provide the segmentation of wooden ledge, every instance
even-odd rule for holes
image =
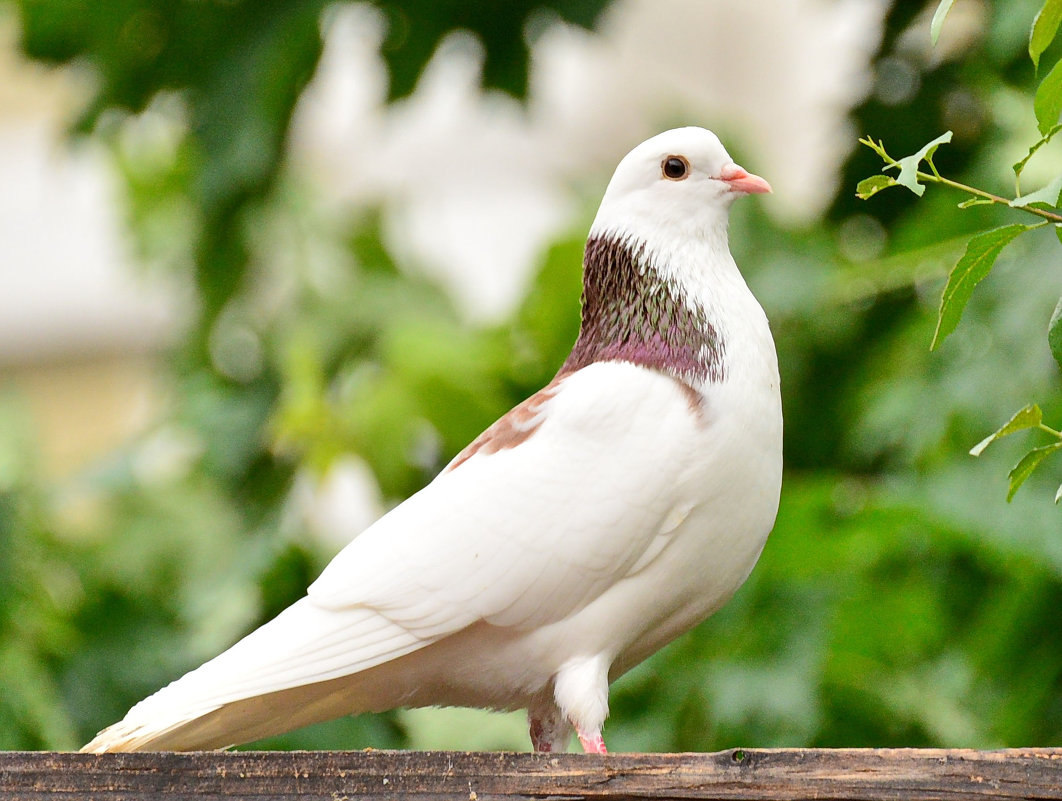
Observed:
[[[49,752],[0,752],[0,799],[97,799],[104,801],[123,799],[294,799],[332,801],[360,799],[394,799],[491,801],[495,799],[867,799],[917,799],[921,801],[967,799],[1062,799],[1062,748],[1030,748],[990,751],[934,749],[747,749],[710,753],[589,755],[476,752],[359,751],[351,752],[159,752],[99,755]]]

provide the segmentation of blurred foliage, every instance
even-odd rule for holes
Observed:
[[[315,62],[320,41],[301,28],[312,15],[300,5],[194,4],[160,25],[167,33],[153,58],[200,77],[204,84],[142,83],[118,35],[140,6],[84,8],[81,22],[50,0],[26,1],[22,21],[27,51],[49,59],[89,58],[101,75],[99,108],[125,105],[131,113],[96,124],[127,181],[131,220],[146,260],[182,274],[199,273],[207,315],[160,371],[171,397],[156,427],[94,469],[56,487],[41,477],[24,411],[9,392],[0,407],[0,748],[62,748],[77,745],[149,692],[209,657],[298,597],[337,546],[313,535],[298,488],[324,479],[346,453],[365,460],[388,501],[400,499],[424,484],[472,436],[551,377],[576,336],[581,246],[592,208],[549,251],[513,318],[488,328],[467,323],[443,290],[388,254],[376,210],[321,210],[311,188],[281,169],[278,159],[292,103]],[[993,746],[1062,743],[1062,548],[1057,512],[1038,492],[1004,502],[1002,473],[1017,444],[1005,440],[974,462],[965,451],[1032,395],[1048,398],[1043,414],[1061,416],[1058,371],[1037,326],[1051,314],[1055,297],[1027,291],[1020,265],[1057,263],[1055,236],[1034,231],[1011,245],[972,298],[961,326],[930,355],[939,289],[971,233],[1004,220],[993,206],[961,211],[940,194],[885,193],[869,206],[854,198],[855,183],[878,166],[862,148],[845,161],[843,184],[827,216],[803,230],[779,229],[753,200],[734,206],[731,248],[772,319],[783,375],[787,472],[778,524],[750,581],[721,613],[617,682],[606,734],[613,749],[706,749],[738,745]],[[1014,25],[1017,3],[998,0],[960,54],[937,60],[910,44],[920,4],[894,4],[874,64],[878,84],[853,115],[858,130],[879,132],[906,153],[950,128],[955,141],[936,155],[937,165],[968,182],[992,185],[999,153],[1015,151],[1036,120],[1022,117],[1036,82],[1026,52],[1029,28]],[[379,715],[345,719],[267,741],[268,747],[391,747],[431,742],[411,716]],[[235,76],[196,53],[182,26],[233,23],[242,13],[256,18],[219,43]],[[396,92],[407,91],[430,51],[415,41],[391,57]],[[259,144],[251,167],[237,143],[200,127],[232,125]],[[207,224],[207,185],[227,193],[232,217]],[[253,88],[265,65],[277,66],[277,96],[265,98]],[[163,110],[177,132],[146,130],[145,105]],[[444,4],[416,12],[470,25]],[[454,729],[450,747],[492,744]],[[223,243],[203,231],[215,224],[232,238]],[[1029,481],[1048,487],[1050,465]],[[87,20],[114,13],[107,27]]]
[[[296,100],[313,74],[322,50],[321,18],[330,5],[321,0],[234,0],[226,2],[138,0],[104,3],[58,0],[20,0],[21,44],[26,55],[55,64],[86,63],[91,66],[98,85],[77,126],[83,132],[100,127],[106,112],[141,112],[164,93],[176,95],[187,118],[180,145],[182,174],[176,190],[190,202],[186,207],[193,215],[196,276],[205,332],[228,300],[242,288],[249,256],[245,220],[249,208],[274,188]],[[483,85],[523,97],[527,86],[528,53],[524,33],[528,22],[549,13],[574,24],[591,27],[608,0],[515,0],[503,3],[440,3],[435,0],[379,0],[373,3],[387,18],[387,35],[381,50],[390,75],[390,99],[408,95],[442,39],[454,31],[471,31],[483,43]]]
[[[934,349],[956,328],[976,286],[988,276],[1005,247],[1022,234],[1051,225],[1062,242],[1062,174],[1035,191],[1022,191],[1022,172],[1062,129],[1062,59],[1041,79],[1030,104],[1036,117],[1038,138],[1029,139],[1028,152],[1012,166],[1014,177],[1013,198],[943,176],[933,161],[938,147],[951,142],[954,133],[949,130],[921,147],[916,153],[896,159],[887,153],[883,141],[867,137],[859,141],[883,160],[883,172],[861,180],[855,194],[864,201],[891,187],[902,185],[921,198],[928,182],[962,192],[967,197],[957,205],[963,209],[994,204],[1040,218],[1037,223],[1012,223],[976,233],[951,271],[941,298],[937,325],[930,348]],[[978,457],[989,444],[1017,432],[1032,430],[1048,435],[1050,443],[1029,449],[1009,472],[1008,501],[1049,455],[1062,451],[1062,432],[1045,425],[1041,408],[1028,403],[969,452]],[[1037,70],[1041,56],[1050,47],[1062,22],[1062,0],[1044,0],[1030,27],[1028,53]],[[1062,369],[1062,300],[1058,301],[1047,325],[1047,341],[1055,361]],[[936,44],[954,0],[940,0],[930,27],[931,41]],[[1055,504],[1062,500],[1062,484],[1055,492]]]

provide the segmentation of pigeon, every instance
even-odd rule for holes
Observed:
[[[734,163],[715,134],[700,127],[683,127],[651,137],[622,158],[605,192],[584,248],[581,328],[571,352],[551,382],[508,412],[453,458],[431,483],[380,518],[338,553],[301,599],[221,654],[132,707],[124,719],[100,732],[82,751],[199,750],[232,746],[343,715],[405,707],[458,706],[527,711],[531,744],[539,752],[567,750],[574,732],[587,753],[603,753],[610,682],[719,609],[748,577],[775,522],[782,477],[782,418],[777,356],[766,316],[728,251],[728,216],[735,198],[771,191],[769,183]]]

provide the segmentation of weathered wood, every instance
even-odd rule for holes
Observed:
[[[262,801],[286,799],[337,801],[360,799],[457,799],[475,801],[557,798],[570,799],[910,799],[1062,799],[1062,748],[1030,748],[993,751],[925,749],[736,749],[717,753],[580,755],[562,754],[360,751],[356,752],[233,752],[90,754],[43,752],[0,752],[0,799],[96,799],[104,801],[155,799],[224,800],[244,798]]]

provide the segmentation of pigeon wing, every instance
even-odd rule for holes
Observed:
[[[102,732],[84,750],[182,749],[212,747],[252,739],[336,714],[329,696],[317,705],[284,693],[309,685],[321,687],[404,656],[482,620],[496,626],[528,629],[565,618],[653,557],[650,545],[685,498],[680,498],[694,435],[702,422],[683,386],[663,375],[624,363],[592,364],[557,381],[502,418],[455,459],[435,481],[381,518],[336,556],[304,598],[212,660],[133,707],[124,720]]]
[[[463,452],[434,482],[378,521],[338,555],[308,591],[314,604],[335,610],[370,608],[423,641],[431,641],[482,620],[497,626],[534,627],[562,619],[595,598],[637,565],[673,509],[685,499],[678,497],[691,456],[690,444],[701,422],[684,387],[669,377],[625,363],[598,363],[562,378],[510,412]]]

